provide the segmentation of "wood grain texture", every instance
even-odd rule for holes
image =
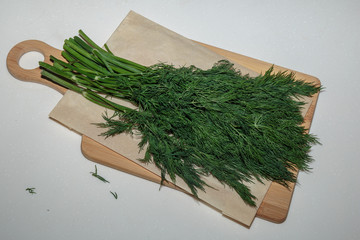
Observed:
[[[41,77],[41,71],[39,67],[32,69],[25,69],[20,66],[19,63],[20,58],[26,53],[34,51],[41,53],[44,57],[44,62],[51,64],[50,57],[52,55],[57,58],[64,60],[61,54],[61,51],[41,41],[35,40],[27,40],[17,44],[9,51],[6,62],[8,70],[12,76],[20,80],[34,82],[38,83],[43,84],[52,88],[63,94],[66,92],[66,89],[61,86],[56,84]]]
[[[34,82],[46,85],[54,89],[63,94],[66,92],[66,89],[41,77],[41,72],[40,68],[28,70],[24,69],[19,66],[19,61],[22,55],[31,51],[36,51],[44,54],[44,62],[49,62],[50,55],[61,58],[61,50],[54,48],[43,42],[35,40],[27,40],[16,45],[11,49],[7,57],[7,67],[9,72],[16,78],[20,80]],[[160,177],[139,165],[117,153],[109,149],[88,137],[82,135],[81,149],[84,156],[88,159],[95,162],[157,183],[161,181]],[[275,223],[282,223],[286,219],[289,209],[295,185],[291,183],[288,189],[283,186],[276,183],[272,183],[258,211],[256,216]],[[279,66],[222,49],[198,42],[196,42],[219,54],[230,60],[259,73],[263,73],[273,65],[275,71],[290,71],[295,73],[296,78],[320,85],[320,81],[315,77]],[[315,94],[312,99],[312,103],[305,117],[303,125],[306,129],[310,128],[319,94]],[[165,183],[166,186],[182,191],[182,190],[171,183]]]

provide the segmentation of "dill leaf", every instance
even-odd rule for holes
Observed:
[[[105,183],[109,183],[109,181],[102,177],[103,176],[98,175],[97,171],[97,167],[95,164],[95,172],[90,172],[92,175],[93,176],[99,179],[100,180]]]

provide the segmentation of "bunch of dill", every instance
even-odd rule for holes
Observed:
[[[237,192],[248,205],[255,206],[255,197],[244,183],[253,181],[267,179],[287,186],[287,182],[295,182],[296,178],[291,170],[308,170],[311,159],[309,152],[312,145],[317,143],[316,137],[308,133],[301,125],[304,119],[301,114],[301,107],[305,104],[296,98],[300,96],[310,96],[320,91],[320,87],[295,79],[293,74],[284,72],[274,73],[272,67],[264,74],[257,77],[249,77],[234,69],[233,64],[226,60],[215,63],[212,68],[205,70],[192,66],[178,68],[167,64],[156,64],[149,68],[113,55],[109,49],[103,50],[80,30],[80,36],[65,40],[63,55],[67,62],[52,58],[53,65],[40,62],[43,76],[65,87],[82,94],[88,99],[102,106],[115,110],[115,114],[111,116],[103,115],[105,122],[96,125],[107,129],[102,135],[109,137],[126,132],[131,133],[136,131],[141,133],[142,140],[138,146],[145,151],[144,163],[153,162],[161,171],[162,182],[168,175],[174,183],[177,176],[183,179],[195,195],[207,185],[202,177],[211,175]],[[103,97],[99,94],[128,100],[137,106],[137,109],[130,109],[112,102],[110,98]]]

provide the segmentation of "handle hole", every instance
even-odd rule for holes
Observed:
[[[29,69],[34,69],[38,67],[39,67],[39,61],[44,61],[45,58],[43,54],[39,52],[35,51],[30,51],[21,56],[21,57],[19,60],[19,65],[24,69],[31,70]]]

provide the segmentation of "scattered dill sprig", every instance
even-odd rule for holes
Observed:
[[[97,178],[103,182],[108,183],[110,182],[108,181],[104,178],[102,176],[98,175],[97,171],[97,167],[95,164],[95,172],[90,172],[92,175],[93,176]]]
[[[319,91],[321,87],[297,80],[292,73],[284,72],[274,73],[273,67],[258,77],[243,75],[227,60],[220,61],[206,71],[193,66],[176,68],[162,63],[146,67],[114,55],[108,50],[102,49],[80,30],[78,35],[65,41],[62,54],[66,62],[52,57],[53,65],[41,62],[42,75],[52,81],[81,94],[90,101],[115,111],[113,116],[103,115],[105,122],[97,125],[108,130],[103,133],[103,137],[110,137],[118,134],[140,132],[142,137],[139,147],[145,151],[143,163],[154,163],[161,171],[162,184],[168,177],[174,182],[177,175],[183,179],[195,195],[207,185],[202,177],[212,175],[222,183],[235,190],[248,205],[255,206],[255,197],[245,183],[265,179],[277,182],[285,186],[290,182],[296,182],[296,177],[291,170],[296,169],[307,171],[312,160],[309,153],[311,146],[318,143],[317,138],[300,125],[304,120],[301,114],[301,108],[305,102],[295,100],[300,96],[311,96]],[[109,97],[124,99],[136,105],[138,109],[131,109],[115,103]],[[99,178],[95,165],[94,176]]]
[[[27,191],[31,194],[36,194],[35,189],[34,187],[30,188],[26,188],[26,192]]]
[[[113,198],[118,199],[118,194],[115,192],[110,191],[110,193],[115,197]]]

